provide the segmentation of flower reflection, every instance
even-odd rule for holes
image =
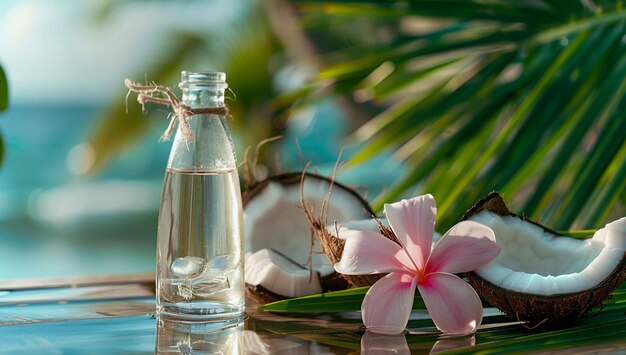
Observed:
[[[410,351],[404,334],[386,335],[375,333],[368,331],[361,337],[361,354],[364,355],[393,354],[397,354],[401,355],[405,354],[410,355]]]
[[[441,352],[448,351],[461,348],[469,347],[473,347],[475,344],[475,335],[474,334],[467,336],[440,336],[436,343],[435,343],[431,349],[430,354],[436,354]]]
[[[407,340],[404,334],[386,335],[375,333],[368,331],[361,337],[361,355],[373,355],[396,354],[401,355],[412,353],[408,345]],[[446,351],[475,346],[475,334],[467,336],[440,336],[430,350],[430,354],[435,354]],[[421,345],[419,340],[414,344],[421,348],[425,351],[422,346],[424,345],[429,346],[423,342],[432,342],[432,338],[424,334],[418,335],[409,335],[409,337],[418,337],[422,340]]]

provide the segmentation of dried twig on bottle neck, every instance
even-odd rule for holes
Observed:
[[[163,105],[171,106],[174,111],[167,128],[161,137],[162,140],[169,140],[177,122],[179,122],[182,134],[185,139],[192,139],[194,135],[189,123],[190,116],[201,114],[215,114],[224,116],[228,114],[228,109],[224,106],[200,108],[193,108],[181,102],[175,94],[167,87],[155,84],[149,85],[141,85],[133,82],[126,78],[124,84],[129,90],[126,100],[132,91],[138,93],[137,100],[142,106],[142,109],[145,113],[145,102],[151,102]],[[162,94],[166,98],[153,96],[156,94]]]

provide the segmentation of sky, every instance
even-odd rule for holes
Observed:
[[[175,29],[194,30],[215,29],[236,16],[247,0],[169,1],[116,1],[120,4],[104,21],[98,22],[97,15],[109,0],[76,1],[58,0],[3,0],[0,4],[0,62],[8,76],[11,103],[18,105],[37,103],[62,105],[76,103],[105,104],[123,88],[123,79],[141,71],[153,55],[169,49],[164,34]]]

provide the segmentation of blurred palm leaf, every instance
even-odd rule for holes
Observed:
[[[8,90],[8,85],[6,75],[1,65],[0,67],[0,112],[8,108],[9,103]],[[4,145],[3,140],[0,134],[0,164],[2,163],[4,156]]]
[[[115,154],[126,145],[130,143],[152,126],[143,114],[140,105],[135,104],[130,97],[128,103],[120,99],[107,111],[89,140],[90,145],[94,148],[95,156],[94,164],[90,167],[92,171],[100,169],[107,161],[111,155]],[[188,34],[178,34],[176,44],[173,50],[166,55],[159,58],[159,63],[155,64],[151,71],[150,80],[159,83],[168,80],[179,72],[178,63],[203,43],[198,37]],[[159,109],[158,113],[167,116],[163,111]]]
[[[374,202],[379,210],[384,202],[417,192],[432,192],[438,200],[440,227],[445,231],[477,199],[494,189],[501,191],[514,209],[558,229],[600,227],[626,190],[626,119],[623,114],[626,103],[626,12],[619,1],[484,1],[472,0],[450,1],[293,1],[303,23],[315,44],[321,33],[344,41],[334,49],[325,48],[326,67],[319,74],[319,86],[331,83],[335,92],[351,94],[356,101],[372,105],[379,112],[353,135],[356,140],[365,143],[351,163],[361,163],[384,151],[392,150],[411,167],[410,172]]]
[[[274,68],[268,65],[271,59],[281,49],[270,33],[264,14],[257,3],[241,13],[237,21],[212,33],[201,31],[181,33],[171,33],[169,40],[171,47],[169,51],[158,56],[142,71],[131,79],[142,82],[145,76],[148,81],[171,86],[179,81],[180,70],[210,70],[223,71],[228,74],[227,80],[232,94],[227,93],[230,113],[234,119],[229,122],[232,130],[238,132],[238,141],[242,146],[253,145],[261,139],[272,135],[276,129],[266,104],[273,95],[272,81]],[[166,126],[167,108],[157,107],[148,107],[150,118],[143,114],[139,105],[130,97],[127,106],[123,99],[126,92],[121,78],[119,99],[104,112],[98,126],[88,140],[95,153],[95,160],[89,171],[93,173],[99,171],[110,159],[151,129],[164,130]],[[106,4],[95,20],[102,23],[115,6],[124,5],[118,0]]]
[[[0,111],[2,111],[8,108],[8,103],[9,105],[8,98],[8,85],[6,75],[1,65],[0,68]]]

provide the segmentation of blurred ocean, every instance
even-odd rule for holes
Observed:
[[[5,146],[5,159],[0,169],[0,279],[18,279],[22,278],[80,276],[119,273],[150,272],[154,269],[155,240],[157,212],[162,178],[169,150],[169,144],[158,144],[156,137],[146,137],[146,141],[140,140],[122,156],[112,161],[102,173],[94,177],[79,176],[72,173],[72,150],[85,139],[95,123],[98,109],[94,107],[14,107],[0,115],[0,127]]]
[[[93,177],[83,176],[75,172],[80,163],[82,144],[98,121],[98,107],[24,107],[14,106],[0,115],[0,128],[5,146],[5,159],[0,169],[0,280],[42,277],[60,277],[152,272],[155,266],[155,243],[158,210],[163,176],[171,144],[159,142],[160,131],[153,131],[137,141],[109,163],[104,171]],[[337,109],[326,104],[293,119],[287,128],[285,137],[278,145],[284,171],[300,170],[303,165],[296,145],[300,146],[306,161],[311,160],[323,175],[330,173],[349,132],[346,122],[337,113]],[[363,187],[370,192],[370,198],[403,174],[403,168],[390,157],[384,155],[369,163],[339,174],[338,179],[345,184]],[[344,160],[350,155],[349,150],[344,156]]]

